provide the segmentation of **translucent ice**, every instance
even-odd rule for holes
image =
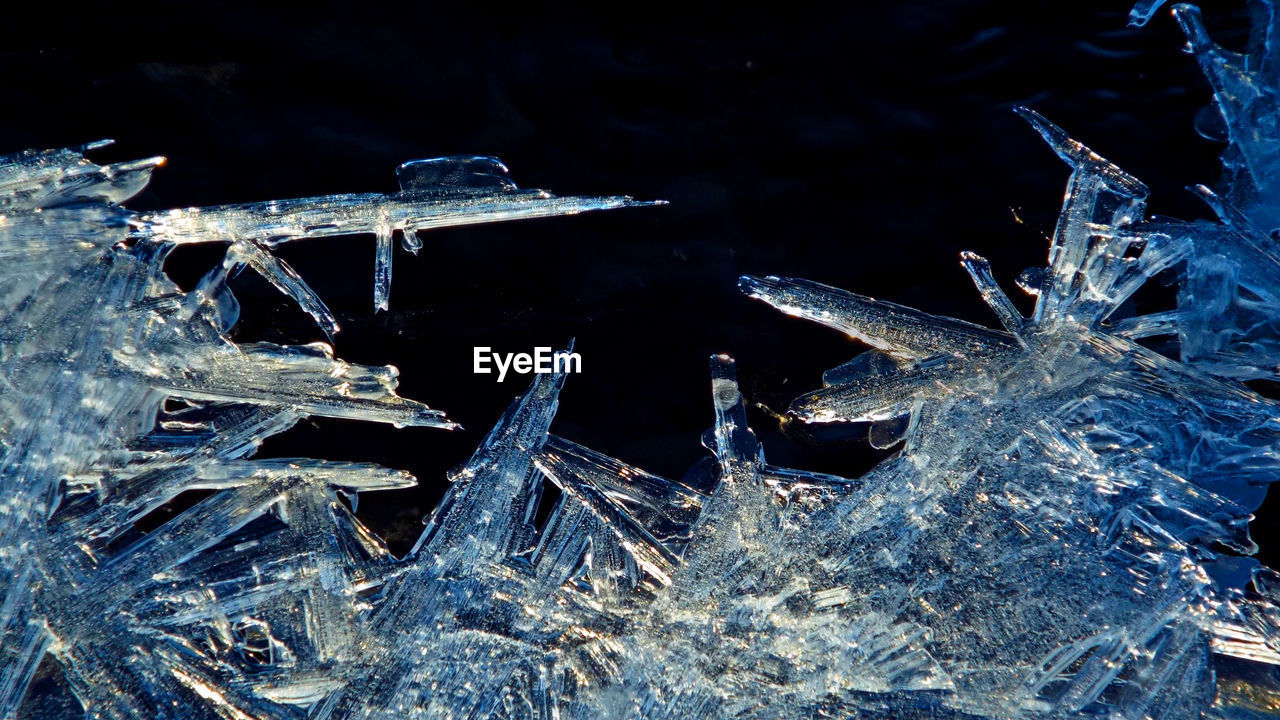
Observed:
[[[379,237],[375,298],[385,308],[392,248],[383,240],[398,232],[409,251],[422,247],[416,232],[442,226],[564,214],[637,204],[623,197],[561,197],[516,187],[500,162],[491,158],[446,158],[408,163],[399,168],[402,191],[392,195],[347,195],[138,215],[118,205],[143,188],[160,158],[100,167],[81,155],[98,144],[77,149],[22,153],[0,159],[0,343],[0,470],[7,490],[0,502],[0,717],[13,717],[42,658],[55,657],[67,685],[92,717],[211,716],[288,717],[290,707],[314,702],[343,684],[339,670],[354,659],[370,601],[390,575],[404,571],[336,497],[414,484],[407,474],[369,465],[305,459],[248,461],[261,441],[309,415],[442,428],[455,427],[442,413],[396,395],[397,369],[356,365],[335,358],[329,345],[233,344],[226,335],[239,311],[226,279],[248,267],[299,303],[329,333],[339,330],[332,314],[293,269],[271,251],[280,243],[322,235],[372,233]],[[178,243],[226,242],[226,257],[190,292],[183,292],[162,273],[163,259]],[[136,521],[189,490],[209,496],[150,533],[134,530]]]
[[[964,252],[961,263],[996,316],[1000,330],[945,318],[801,279],[743,277],[742,290],[788,313],[834,328],[869,346],[790,408],[798,422],[861,424],[873,444],[898,452],[858,479],[771,466],[750,426],[732,358],[711,358],[710,458],[675,483],[551,434],[564,374],[540,374],[458,471],[411,553],[395,559],[339,497],[412,485],[408,474],[371,465],[303,459],[249,460],[258,444],[309,414],[447,428],[443,414],[396,395],[396,371],[335,360],[328,345],[233,344],[226,335],[238,312],[226,278],[247,267],[295,300],[329,333],[339,330],[330,310],[272,248],[295,239],[357,232],[376,235],[375,306],[387,307],[394,236],[413,253],[430,227],[627,206],[629,198],[560,198],[516,188],[496,159],[454,158],[402,165],[401,192],[135,214],[118,205],[142,187],[159,159],[99,167],[74,150],[21,154],[0,161],[0,469],[7,491],[0,500],[0,716],[130,718],[905,718],[975,717],[1246,718],[1280,715],[1280,576],[1254,562],[1247,523],[1280,469],[1280,406],[1242,383],[1279,375],[1276,143],[1279,139],[1269,24],[1248,61],[1215,49],[1187,5],[1174,8],[1212,82],[1232,140],[1220,191],[1196,188],[1220,221],[1188,223],[1145,218],[1146,186],[1029,109],[1018,111],[1072,170],[1047,264],[1018,277],[1036,308],[1024,318],[983,258]],[[225,242],[227,257],[188,293],[162,274],[165,254],[184,242]],[[1177,279],[1177,308],[1135,317],[1131,297],[1157,274]],[[178,496],[198,490],[203,499],[144,533],[135,524]],[[30,681],[40,667],[70,690],[73,703]],[[558,493],[544,521],[537,512],[552,489]]]

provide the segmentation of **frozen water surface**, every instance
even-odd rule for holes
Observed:
[[[1266,13],[1249,56],[1217,49],[1190,5],[1173,9],[1212,85],[1231,140],[1219,189],[1194,188],[1219,221],[1149,220],[1145,185],[1030,109],[1017,110],[1069,166],[1071,179],[1045,267],[1023,271],[1017,285],[1036,299],[1030,318],[1017,311],[984,258],[965,252],[960,260],[1000,327],[951,320],[802,279],[742,277],[742,291],[783,311],[841,331],[869,346],[791,406],[799,423],[861,423],[874,445],[899,451],[858,479],[772,466],[749,425],[732,358],[712,357],[707,460],[681,484],[551,434],[564,374],[537,375],[459,471],[410,554],[396,559],[339,498],[414,484],[406,473],[367,464],[307,459],[251,460],[262,440],[311,415],[450,429],[443,413],[396,394],[397,370],[337,360],[329,345],[234,344],[227,334],[239,311],[226,279],[250,269],[295,301],[330,335],[340,329],[321,298],[273,250],[283,242],[360,232],[376,236],[374,307],[387,309],[396,237],[413,254],[425,246],[418,232],[450,225],[565,214],[640,204],[623,197],[563,198],[517,187],[497,159],[465,156],[405,163],[395,195],[351,195],[139,214],[120,206],[145,185],[159,158],[100,167],[74,148],[0,158],[0,529],[0,716],[126,718],[929,718],[966,717],[1251,718],[1280,715],[1280,576],[1255,562],[1247,523],[1280,469],[1280,406],[1242,383],[1280,378],[1279,144],[1274,13]],[[225,260],[185,293],[162,273],[164,256],[180,243],[225,243]],[[1158,275],[1176,278],[1177,308],[1134,316],[1132,295]],[[145,534],[134,523],[189,490],[205,497]],[[30,681],[38,666],[53,667],[79,706],[61,705]],[[552,486],[559,494],[545,523],[534,518]],[[1147,1],[1133,11],[1141,23],[1160,5]]]

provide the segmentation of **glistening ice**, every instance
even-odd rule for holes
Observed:
[[[793,422],[861,424],[872,444],[898,452],[857,479],[769,465],[749,425],[732,358],[712,356],[707,461],[676,483],[550,433],[565,372],[539,373],[459,470],[412,551],[398,559],[349,509],[358,493],[409,487],[412,476],[376,465],[311,459],[250,459],[262,441],[310,415],[451,429],[445,414],[396,394],[397,370],[342,362],[328,345],[234,344],[228,334],[239,312],[227,278],[251,270],[298,303],[328,335],[341,331],[322,299],[274,251],[283,242],[362,233],[376,236],[374,309],[387,309],[396,237],[407,252],[430,251],[419,232],[438,227],[644,205],[623,197],[566,197],[518,188],[495,158],[453,157],[401,165],[401,191],[137,214],[120,205],[143,188],[160,159],[97,166],[79,149],[21,153],[0,160],[0,652],[0,717],[315,719],[376,718],[916,718],[963,717],[1251,718],[1280,715],[1280,576],[1255,562],[1247,523],[1280,469],[1280,406],[1243,383],[1280,379],[1280,119],[1276,13],[1267,5],[1248,56],[1217,49],[1190,5],[1172,9],[1209,79],[1231,137],[1218,190],[1196,186],[1217,222],[1147,218],[1145,185],[1030,109],[1018,110],[1072,173],[1046,266],[1024,271],[1016,283],[1036,301],[1024,318],[981,256],[960,257],[1000,328],[952,320],[801,279],[743,277],[743,291],[787,313],[834,328],[870,346],[790,407]],[[183,243],[223,243],[226,256],[188,293],[163,273],[167,254]],[[1133,315],[1133,294],[1160,275],[1177,283],[1177,307],[1152,315]],[[190,489],[209,495],[145,534],[134,524]],[[38,667],[55,668],[78,706],[58,705],[30,683]],[[560,493],[544,524],[533,519],[551,485]],[[1148,18],[1159,3],[1144,2],[1134,18]]]

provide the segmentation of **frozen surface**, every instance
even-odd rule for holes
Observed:
[[[743,277],[743,291],[782,310],[846,333],[870,347],[792,405],[797,422],[862,424],[871,443],[898,453],[858,479],[770,466],[748,421],[732,358],[712,357],[707,460],[676,483],[550,434],[564,375],[539,375],[458,471],[411,553],[398,559],[350,511],[359,492],[409,487],[413,477],[373,465],[306,459],[250,460],[259,443],[309,414],[449,429],[443,413],[395,394],[397,371],[336,360],[328,345],[234,344],[227,336],[239,309],[225,281],[248,268],[296,301],[328,334],[340,330],[330,310],[272,248],[302,238],[363,233],[376,236],[375,307],[387,308],[395,241],[416,254],[430,228],[625,206],[629,198],[560,198],[516,187],[494,158],[445,158],[402,165],[399,194],[341,196],[140,214],[123,209],[160,159],[99,167],[76,150],[23,153],[0,160],[0,525],[0,717],[189,718],[930,718],[965,717],[1250,718],[1280,715],[1280,577],[1254,562],[1247,523],[1279,469],[1280,407],[1242,382],[1280,379],[1277,118],[1270,23],[1249,59],[1215,49],[1191,7],[1174,8],[1212,84],[1232,138],[1219,191],[1197,188],[1219,222],[1146,220],[1144,185],[1029,109],[1018,110],[1072,171],[1046,267],[1026,270],[1017,282],[1036,302],[1024,318],[981,257],[965,252],[960,261],[997,317],[999,330],[941,317],[804,280]],[[186,294],[163,275],[162,261],[178,243],[224,242],[226,259]],[[1177,307],[1135,317],[1131,297],[1157,276],[1177,282]],[[134,524],[191,490],[204,497],[147,533]],[[550,489],[559,491],[545,520],[538,511]]]

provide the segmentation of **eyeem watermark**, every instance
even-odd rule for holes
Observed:
[[[582,373],[582,359],[578,353],[569,351],[553,351],[551,347],[535,347],[532,355],[525,353],[508,353],[504,355],[492,352],[490,347],[474,347],[473,367],[475,374],[490,374],[496,366],[498,383],[503,381],[508,371],[513,371],[519,374],[538,373]]]

